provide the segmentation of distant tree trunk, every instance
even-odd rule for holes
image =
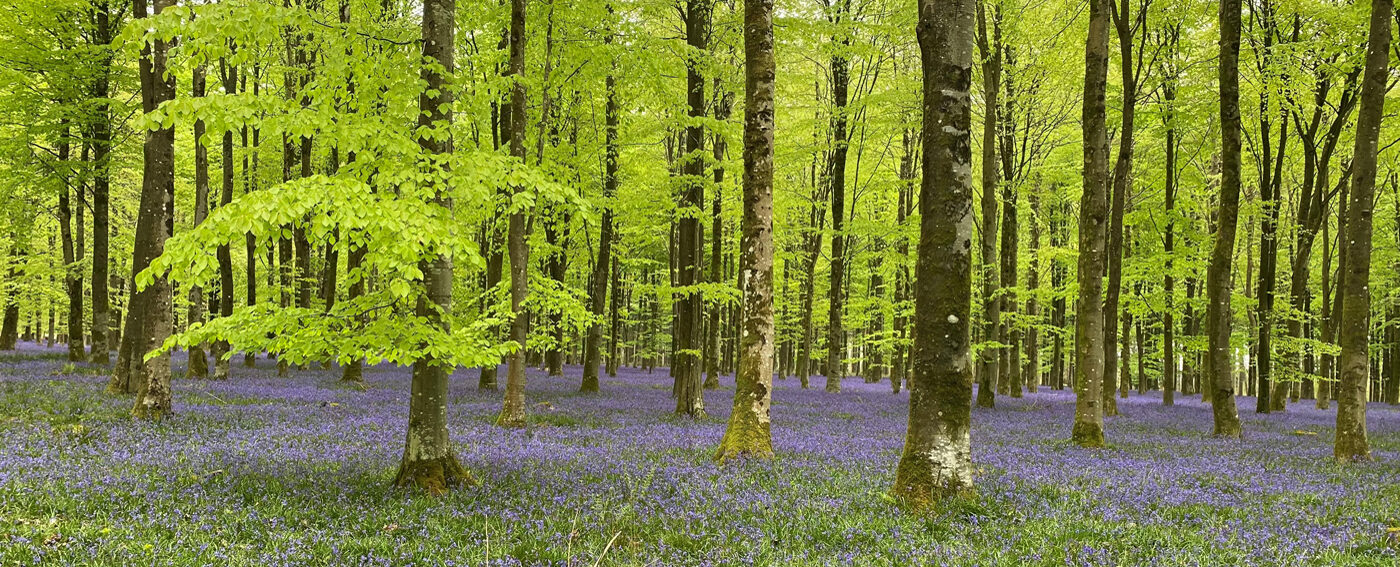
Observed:
[[[198,227],[208,215],[210,182],[209,178],[208,147],[202,142],[207,129],[204,122],[201,118],[194,123],[195,157],[195,186],[194,227]],[[207,378],[209,374],[208,362],[203,344],[191,345],[188,351],[186,378]],[[192,285],[189,290],[188,323],[192,325],[203,322],[207,299],[203,289],[198,285]],[[206,70],[204,65],[200,65],[192,73],[192,96],[201,99],[206,93]]]
[[[832,110],[832,144],[830,168],[832,233],[831,245],[826,377],[825,392],[838,392],[845,372],[844,363],[845,340],[843,319],[846,266],[845,206],[846,196],[846,170],[849,141],[848,124],[849,59],[844,50],[848,48],[851,40],[847,34],[841,33],[831,41],[837,51],[831,58],[831,81],[834,106]],[[850,0],[834,0],[831,20],[839,25],[850,13]]]
[[[13,282],[17,281],[19,274],[18,267],[27,252],[22,246],[21,242],[22,238],[18,230],[12,227],[11,262],[7,272],[7,287],[4,299],[4,311],[0,321],[0,350],[16,350],[19,337],[19,320],[20,316],[18,294],[18,287]]]
[[[695,286],[703,282],[702,252],[703,242],[702,228],[698,214],[703,208],[705,162],[698,154],[704,149],[704,128],[697,121],[705,116],[704,80],[699,62],[691,61],[687,66],[687,92],[688,116],[695,121],[687,125],[684,134],[684,154],[681,160],[683,178],[680,208],[691,212],[679,218],[677,232],[677,285],[686,292],[676,300],[675,349],[672,353],[677,397],[675,413],[691,417],[704,417],[704,412],[701,353],[703,348],[703,299]],[[686,42],[695,53],[703,52],[708,47],[709,4],[701,0],[688,0],[685,12]]]
[[[1206,293],[1208,299],[1206,318],[1208,350],[1207,375],[1203,385],[1213,405],[1214,427],[1213,436],[1241,437],[1242,429],[1236,409],[1231,346],[1230,342],[1232,318],[1231,299],[1232,260],[1238,218],[1240,183],[1241,120],[1239,106],[1239,64],[1241,0],[1222,0],[1219,10],[1219,24],[1221,32],[1219,66],[1222,174],[1220,184],[1220,199],[1214,247],[1208,267]]]
[[[1065,352],[1065,339],[1067,332],[1067,295],[1064,291],[1067,277],[1067,268],[1062,261],[1056,260],[1051,266],[1051,287],[1058,291],[1052,302],[1051,326],[1057,331],[1053,335],[1051,380],[1054,390],[1064,390],[1067,380],[1067,368]],[[1051,247],[1062,248],[1067,245],[1067,237],[1065,231],[1067,223],[1065,205],[1058,205],[1052,208],[1051,225]]]
[[[905,227],[913,209],[913,189],[917,181],[916,156],[919,146],[918,136],[907,127],[903,133],[903,152],[900,171],[901,182],[899,191],[896,220],[900,235],[896,245],[897,255],[901,260],[895,269],[895,312],[893,333],[895,340],[891,374],[891,385],[894,393],[898,393],[908,373],[906,364],[909,340],[910,320],[904,315],[906,302],[912,301],[911,276],[906,259],[909,255],[909,240],[905,235]]]
[[[1164,83],[1163,94],[1166,129],[1164,204],[1166,210],[1164,232],[1164,252],[1166,257],[1163,280],[1164,307],[1162,312],[1163,320],[1163,343],[1162,382],[1163,405],[1174,406],[1177,386],[1177,355],[1175,345],[1175,279],[1174,275],[1175,255],[1175,236],[1174,231],[1177,213],[1175,207],[1177,187],[1177,154],[1175,101],[1176,97],[1176,77],[1172,76]],[[1172,27],[1167,30],[1170,35],[1169,53],[1175,55],[1179,28]]]
[[[623,328],[620,313],[623,302],[622,295],[622,282],[619,255],[613,254],[612,261],[611,278],[613,291],[609,309],[610,313],[609,354],[607,366],[607,372],[610,377],[615,377],[621,362],[620,358]]]
[[[822,232],[825,222],[825,192],[814,182],[814,194],[813,203],[809,218],[811,231],[808,236],[803,269],[801,318],[800,326],[801,336],[797,364],[797,373],[803,390],[808,388],[811,372],[813,337],[813,317],[817,258],[821,248]]]
[[[1131,376],[1130,366],[1131,352],[1131,338],[1130,331],[1134,322],[1134,318],[1131,312],[1123,312],[1120,318],[1121,332],[1116,334],[1119,339],[1118,351],[1122,353],[1122,364],[1118,365],[1119,370],[1118,385],[1118,392],[1121,398],[1128,398]],[[1125,258],[1131,256],[1131,239],[1126,228],[1124,238],[1122,253]],[[1110,391],[1110,398],[1114,392]]]
[[[1086,42],[1086,73],[1083,110],[1083,190],[1080,203],[1078,278],[1079,285],[1075,335],[1075,387],[1077,400],[1072,439],[1076,444],[1086,447],[1102,447],[1104,443],[1102,398],[1104,383],[1105,326],[1103,304],[1103,278],[1107,253],[1105,240],[1108,217],[1108,149],[1105,106],[1108,58],[1108,0],[1090,0],[1089,30]]]
[[[1037,176],[1028,196],[1029,208],[1032,213],[1029,217],[1029,262],[1026,285],[1028,293],[1025,309],[1026,316],[1031,323],[1026,334],[1024,341],[1027,359],[1023,373],[1024,381],[1030,393],[1037,393],[1041,382],[1040,325],[1043,321],[1039,300],[1041,263],[1040,252],[1042,229],[1040,218],[1041,209],[1040,192],[1040,178]]]
[[[991,36],[988,35],[987,13],[982,2],[977,4],[977,44],[981,54],[984,102],[981,171],[982,192],[981,201],[981,270],[983,316],[983,343],[1000,343],[1000,299],[997,295],[998,276],[997,253],[997,227],[998,175],[996,155],[1001,65],[1000,8],[993,6]],[[998,349],[989,346],[982,349],[977,373],[978,385],[976,402],[979,407],[994,407],[998,376]]]
[[[113,134],[111,110],[108,100],[110,96],[110,78],[113,55],[109,48],[113,40],[114,22],[112,22],[110,0],[94,0],[92,12],[94,24],[90,41],[92,46],[97,48],[97,63],[92,82],[91,99],[93,103],[92,144],[93,182],[92,299],[91,362],[103,365],[108,364],[111,345],[109,329],[117,321],[111,317],[109,303],[110,236],[111,232],[109,206],[111,169],[110,158],[113,143]]]
[[[408,426],[404,453],[393,484],[398,487],[416,487],[435,495],[459,484],[475,484],[475,480],[459,463],[452,448],[447,425],[448,381],[450,369],[445,361],[429,354],[413,363]],[[424,0],[422,25],[422,58],[434,60],[441,68],[424,66],[420,75],[427,88],[420,97],[419,129],[449,129],[453,119],[451,111],[452,94],[445,86],[454,69],[454,46],[455,0]],[[443,315],[451,312],[453,275],[453,264],[450,256],[435,253],[419,261],[419,267],[423,272],[424,294],[418,298],[417,315],[442,331],[449,332],[450,323]],[[423,137],[418,142],[425,154],[446,154],[452,152],[451,136]],[[452,204],[443,187],[436,187],[431,202],[436,206],[451,210]]]
[[[1361,461],[1371,459],[1366,420],[1367,384],[1369,373],[1370,290],[1369,285],[1372,242],[1372,214],[1380,130],[1384,115],[1384,103],[1388,85],[1392,6],[1391,0],[1372,0],[1367,54],[1357,122],[1351,186],[1351,209],[1342,246],[1347,264],[1339,295],[1349,295],[1340,322],[1340,374],[1336,397],[1338,402],[1334,456],[1341,461]]]
[[[1133,0],[1109,0],[1109,7],[1118,40],[1122,88],[1121,130],[1119,136],[1119,153],[1111,174],[1112,188],[1107,250],[1107,280],[1104,291],[1104,368],[1102,393],[1103,413],[1106,417],[1119,415],[1115,394],[1118,378],[1120,300],[1122,288],[1122,269],[1124,241],[1123,224],[1129,187],[1132,181],[1135,117],[1138,75],[1133,54],[1134,36],[1147,18],[1144,6],[1135,17],[1131,12]]]
[[[943,339],[914,342],[909,425],[892,492],[894,497],[912,509],[929,509],[941,501],[972,490],[972,470],[970,454],[970,406],[972,395],[970,316],[971,298],[972,187],[971,182],[971,82],[975,8],[971,0],[920,0],[917,33],[922,59],[923,93],[921,205],[921,235],[915,292],[916,335]]]
[[[1007,345],[1000,357],[1008,361],[999,371],[1001,384],[1006,386],[1002,389],[1010,394],[1013,399],[1023,397],[1023,380],[1020,362],[1021,356],[1021,332],[1014,316],[1018,308],[1017,299],[1012,291],[1018,286],[1019,223],[1016,187],[1008,175],[1008,181],[1001,187],[1002,213],[1000,258],[1000,284],[1004,294],[1001,312],[1013,314],[1012,321],[1002,325],[1001,334],[1005,338]]]
[[[219,265],[220,281],[217,306],[219,315],[223,317],[231,317],[233,310],[233,301],[235,292],[231,248],[227,243],[217,247],[216,254]],[[222,170],[222,192],[219,198],[219,207],[228,206],[233,200],[235,173],[234,145],[233,130],[227,130],[223,133],[221,150]],[[213,379],[227,379],[229,375],[229,363],[228,359],[229,342],[220,340],[211,345],[211,351],[214,361]],[[226,60],[220,59],[221,79],[225,93],[229,96],[238,92],[238,69],[228,65]],[[215,305],[211,301],[211,308]]]
[[[526,385],[526,368],[525,351],[528,335],[528,314],[523,306],[529,291],[529,247],[527,231],[527,212],[513,207],[509,214],[507,244],[507,251],[511,266],[511,311],[510,338],[518,347],[507,357],[508,369],[507,383],[502,411],[497,421],[499,427],[524,427],[526,423],[524,392]],[[525,50],[526,0],[511,0],[510,51],[509,70],[513,80],[511,99],[510,144],[511,154],[523,162],[526,156],[524,144],[526,120]],[[517,192],[523,189],[516,187],[511,190]]]
[[[773,0],[745,0],[744,32],[746,85],[744,138],[743,201],[739,269],[745,276],[743,320],[733,409],[717,454],[717,460],[723,462],[740,457],[769,458],[772,454],[769,412],[771,407],[772,367],[775,334],[773,306],[773,197],[772,192],[776,64],[774,55]]]
[[[241,143],[244,153],[242,165],[244,174],[245,194],[255,191],[257,187],[257,176],[255,172],[259,170],[259,153],[261,138],[261,130],[255,127],[251,129],[252,145],[249,145],[249,126],[244,126],[241,132]],[[248,233],[245,237],[246,291],[246,306],[255,307],[258,302],[258,290],[257,255],[259,247],[254,234]],[[252,87],[254,98],[258,97],[260,92],[258,67],[254,66],[253,71],[254,78]],[[245,367],[254,367],[256,352],[245,352],[243,363]],[[247,72],[241,78],[243,91],[247,91]],[[271,275],[271,266],[269,262],[268,269]]]
[[[76,176],[72,175],[73,170],[66,162],[70,159],[71,141],[69,119],[62,120],[58,150],[62,176],[58,203],[65,289],[68,295],[66,330],[69,361],[75,362],[84,360],[83,322],[84,318],[82,272],[75,266],[81,259],[81,249],[75,251],[73,219],[73,208],[70,201],[70,194],[75,188],[79,194],[79,208],[83,201],[81,195],[84,190],[81,184],[76,183]],[[75,233],[82,235],[81,221]]]
[[[590,313],[601,319],[604,315],[608,291],[614,234],[613,219],[613,201],[616,192],[618,168],[618,137],[619,120],[615,77],[610,71],[605,80],[606,97],[605,114],[605,155],[603,185],[603,207],[600,230],[598,253],[591,282]],[[603,324],[601,320],[589,325],[585,348],[581,392],[599,392],[599,372]],[[613,43],[615,34],[610,27],[604,41],[608,46]],[[613,291],[614,299],[620,292],[615,286]],[[610,17],[612,13],[611,3],[608,7]],[[617,330],[613,329],[612,336],[616,336]]]
[[[133,294],[127,313],[127,330],[123,342],[123,350],[129,352],[127,375],[137,378],[137,397],[132,412],[136,418],[159,419],[171,412],[170,357],[168,352],[145,361],[145,355],[161,346],[172,331],[172,289],[164,274],[157,274],[155,278]],[[166,239],[170,236],[171,204],[170,200],[174,187],[174,127],[146,131],[144,146],[143,188],[135,238],[132,277],[139,287],[142,281],[137,277],[163,250]],[[159,39],[143,45],[140,67],[143,112],[154,112],[164,102],[174,99],[176,85],[174,75],[167,75],[166,58],[170,43]],[[132,0],[133,16],[140,19],[157,16],[164,10],[175,5],[175,0],[155,0],[149,15],[146,0]],[[131,392],[129,378],[127,384],[109,383],[109,390]]]

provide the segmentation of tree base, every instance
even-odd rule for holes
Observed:
[[[581,393],[598,393],[600,390],[599,379],[595,376],[593,377],[587,377],[583,379],[579,391]]]
[[[450,489],[460,486],[472,486],[480,483],[462,467],[453,454],[436,459],[412,461],[403,460],[392,484],[396,488],[421,489],[434,496],[443,494]]]
[[[907,455],[901,459],[895,483],[889,494],[901,508],[912,513],[924,513],[938,510],[941,504],[961,500],[968,500],[976,498],[976,493],[970,478],[963,479],[948,475],[935,475],[927,463],[917,463]]]
[[[498,417],[496,421],[496,426],[504,428],[518,429],[527,427],[528,421],[527,416],[523,412],[509,411],[503,411]]]
[[[725,433],[715,456],[716,462],[721,465],[738,460],[768,460],[774,457],[770,436],[767,431],[756,431],[750,428],[732,428]]]
[[[1103,430],[1101,425],[1088,423],[1075,423],[1072,430],[1072,441],[1077,445],[1083,448],[1103,448],[1106,444]]]

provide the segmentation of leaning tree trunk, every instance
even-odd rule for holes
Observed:
[[[1072,439],[1076,444],[1086,447],[1102,447],[1104,443],[1102,398],[1104,379],[1105,326],[1102,295],[1106,256],[1106,223],[1108,219],[1108,149],[1105,106],[1108,58],[1108,6],[1106,0],[1090,0],[1089,30],[1086,42],[1086,73],[1083,112],[1083,190],[1080,203],[1078,278],[1079,286],[1075,332],[1075,387],[1077,400]]]
[[[1130,13],[1132,0],[1118,1],[1118,9],[1111,11],[1120,49],[1120,66],[1122,85],[1121,131],[1119,135],[1119,152],[1111,174],[1112,191],[1108,232],[1107,263],[1107,278],[1104,299],[1104,383],[1102,389],[1103,414],[1107,416],[1119,415],[1115,393],[1119,370],[1119,336],[1120,300],[1122,289],[1122,268],[1124,252],[1124,218],[1129,187],[1132,183],[1137,82],[1133,51],[1134,33],[1142,26],[1136,25],[1140,19],[1145,21],[1145,10],[1134,19]]]
[[[733,410],[716,457],[722,463],[741,456],[767,458],[772,455],[769,413],[771,405],[772,366],[775,335],[773,305],[773,197],[772,193],[776,65],[774,55],[773,0],[745,0],[745,62],[746,84],[744,140],[743,201],[739,270],[745,275],[744,304]]]
[[[1348,296],[1340,323],[1340,374],[1336,397],[1338,404],[1334,456],[1340,461],[1360,461],[1371,459],[1366,423],[1367,383],[1370,372],[1369,349],[1370,295],[1369,284],[1372,241],[1372,215],[1380,129],[1383,120],[1385,96],[1388,89],[1391,14],[1393,10],[1392,0],[1373,0],[1366,62],[1357,122],[1351,186],[1351,208],[1342,248],[1348,265],[1338,294]]]
[[[972,217],[971,150],[971,83],[975,8],[973,0],[920,0],[917,32],[922,62],[923,89],[922,172],[920,199],[921,224],[915,290],[915,332],[918,337],[942,337],[936,340],[916,341],[913,346],[908,429],[892,492],[895,498],[911,509],[924,509],[973,489],[970,450],[970,406],[972,395],[971,339],[970,331],[972,267],[971,262]]]
[[[1231,269],[1239,209],[1240,178],[1241,122],[1239,103],[1239,64],[1241,0],[1222,0],[1219,11],[1221,36],[1219,63],[1221,146],[1222,165],[1220,187],[1221,191],[1214,246],[1208,267],[1206,288],[1207,302],[1206,324],[1208,345],[1206,371],[1203,387],[1213,405],[1214,436],[1241,437],[1242,429],[1236,408],[1231,345]]]

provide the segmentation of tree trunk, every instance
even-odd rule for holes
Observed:
[[[1240,177],[1241,122],[1239,104],[1239,64],[1241,0],[1222,0],[1219,10],[1219,24],[1221,32],[1219,67],[1221,137],[1222,135],[1220,197],[1214,246],[1208,267],[1206,288],[1207,302],[1206,315],[1208,358],[1203,390],[1209,389],[1209,397],[1213,405],[1214,426],[1213,435],[1225,437],[1242,437],[1242,428],[1236,411],[1232,349],[1230,343],[1232,316],[1231,303],[1233,254],[1239,209]]]
[[[604,203],[601,220],[598,253],[591,282],[590,312],[600,320],[589,326],[585,347],[581,392],[599,392],[599,372],[604,310],[606,306],[614,237],[613,216],[613,206],[617,185],[618,163],[618,137],[619,120],[615,76],[610,72],[605,80],[606,97],[605,116],[605,155],[603,185],[603,197]],[[615,34],[610,27],[604,41],[609,45],[613,43]],[[613,292],[614,298],[620,292],[615,286]],[[613,11],[609,3],[608,9],[610,17]],[[613,329],[612,335],[616,337],[617,330]]]
[[[255,127],[251,129],[252,143],[250,152],[249,127],[244,126],[241,132],[241,143],[244,153],[242,165],[244,174],[245,194],[257,190],[257,176],[255,172],[259,170],[259,153],[261,138],[261,130]],[[258,304],[258,293],[257,254],[259,250],[256,238],[250,233],[245,236],[246,292],[246,305],[251,308]],[[254,79],[252,88],[255,99],[260,95],[260,78],[258,68],[254,65],[253,70]],[[245,351],[243,363],[245,367],[253,367],[255,363],[256,353]],[[247,89],[247,73],[241,77],[243,91]],[[249,154],[251,153],[251,169]],[[268,267],[270,275],[271,263]]]
[[[70,157],[71,143],[69,128],[69,119],[63,119],[58,148],[59,158],[62,163],[60,170],[63,174],[58,201],[61,246],[64,265],[63,269],[65,289],[67,293],[67,311],[66,330],[69,361],[76,362],[84,360],[84,347],[83,324],[84,317],[82,272],[75,266],[81,259],[81,251],[75,251],[73,219],[73,208],[70,201],[70,193],[75,187],[79,195],[79,207],[83,206],[81,194],[84,189],[72,173],[73,169],[66,163]],[[82,229],[80,222],[75,233],[81,235]]]
[[[678,221],[677,236],[677,284],[683,294],[676,300],[675,347],[672,353],[677,397],[675,412],[679,415],[703,417],[704,413],[701,352],[703,348],[703,299],[696,286],[704,281],[702,261],[703,237],[699,214],[703,207],[705,162],[699,154],[704,148],[704,128],[698,122],[705,114],[704,80],[699,62],[692,61],[687,66],[687,92],[688,116],[695,121],[687,125],[684,134],[684,154],[681,159],[683,178],[679,208],[685,212]],[[709,19],[708,4],[700,0],[688,0],[685,12],[686,42],[695,53],[703,52],[708,47]]]
[[[159,420],[171,412],[170,359],[168,352],[145,360],[146,354],[159,348],[171,332],[172,288],[162,273],[147,283],[137,277],[163,250],[166,239],[170,236],[171,198],[174,187],[174,127],[145,132],[143,186],[133,252],[133,280],[138,287],[129,304],[123,350],[129,352],[127,373],[138,380],[138,396],[132,409],[133,417]],[[140,67],[143,112],[154,112],[162,103],[174,99],[175,79],[166,73],[166,56],[170,44],[160,39],[143,45]],[[149,17],[146,0],[133,0],[133,16],[142,19],[159,15],[162,11],[175,5],[174,0],[155,0]]]
[[[196,120],[194,127],[195,153],[195,200],[193,226],[198,227],[206,219],[209,209],[209,198],[210,183],[209,178],[208,147],[202,142],[206,132],[206,126],[203,120]],[[191,345],[188,351],[186,378],[208,378],[210,373],[204,344]],[[192,285],[189,290],[188,324],[193,325],[204,321],[206,303],[209,301],[200,285]],[[201,65],[192,72],[192,95],[198,99],[206,95],[206,67]]]
[[[773,0],[745,0],[744,33],[746,86],[744,135],[743,212],[739,268],[745,279],[743,294],[744,305],[733,410],[716,457],[721,462],[740,457],[770,458],[772,454],[769,413],[771,405],[772,367],[775,334],[773,306],[773,197],[772,192],[776,64],[774,55]]]
[[[917,32],[922,60],[923,93],[922,168],[920,208],[921,224],[915,293],[915,333],[920,337],[944,337],[914,343],[908,432],[892,492],[895,498],[911,509],[926,509],[972,489],[969,424],[972,383],[970,352],[972,203],[971,168],[971,82],[975,8],[971,0],[920,0]]]
[[[398,487],[416,487],[435,495],[460,484],[475,484],[475,480],[459,464],[453,451],[447,426],[448,378],[451,369],[446,362],[430,354],[413,362],[408,426],[404,453],[393,484]],[[423,7],[422,32],[422,55],[441,67],[424,66],[420,75],[427,88],[420,96],[419,129],[447,130],[452,124],[452,94],[445,86],[454,69],[454,46],[455,0],[426,0]],[[450,255],[431,254],[418,262],[423,274],[424,291],[416,306],[417,315],[442,332],[450,334],[450,323],[443,315],[451,313],[453,277],[453,265]],[[425,154],[450,154],[453,144],[450,135],[420,137],[419,144]],[[452,203],[443,187],[436,187],[431,201],[433,205],[450,210]]]
[[[1028,295],[1025,307],[1025,314],[1030,323],[1024,341],[1027,359],[1023,373],[1023,379],[1030,393],[1037,393],[1041,382],[1040,325],[1043,321],[1039,299],[1041,262],[1040,251],[1042,228],[1040,217],[1040,178],[1036,177],[1028,197],[1029,207],[1033,214],[1029,215],[1029,264],[1027,274],[1027,286]]]
[[[528,314],[524,307],[529,288],[529,247],[527,229],[527,212],[513,206],[510,211],[508,224],[507,251],[511,267],[510,295],[512,316],[510,326],[510,340],[517,345],[507,358],[508,372],[506,389],[502,411],[497,421],[499,427],[523,427],[527,424],[524,394],[526,383],[526,368],[525,351],[528,335]],[[513,87],[511,92],[510,153],[524,162],[526,156],[524,144],[526,120],[525,51],[526,0],[511,0],[509,71],[513,78]],[[516,187],[511,190],[518,193],[522,188]]]
[[[111,169],[110,158],[113,142],[111,108],[107,101],[110,96],[110,78],[113,56],[109,48],[113,38],[114,25],[112,21],[110,0],[94,0],[92,4],[94,25],[90,42],[99,55],[92,84],[91,96],[94,116],[92,125],[93,179],[92,297],[91,362],[103,365],[108,364],[111,345],[109,329],[115,322],[110,313],[109,301],[110,237],[111,232],[109,206]]]
[[[831,58],[831,76],[834,105],[832,120],[832,147],[830,167],[832,232],[831,245],[826,375],[825,392],[839,392],[844,373],[844,326],[843,322],[847,239],[845,235],[846,170],[849,141],[848,124],[849,59],[845,51],[851,42],[847,34],[839,34],[831,40],[837,51]],[[833,4],[834,14],[828,18],[839,25],[849,14],[851,0],[836,0]]]
[[[1174,406],[1177,386],[1177,357],[1175,341],[1175,279],[1174,275],[1175,255],[1175,236],[1174,231],[1177,213],[1175,207],[1177,187],[1177,154],[1175,101],[1176,97],[1176,77],[1172,76],[1164,85],[1163,94],[1166,129],[1164,204],[1166,210],[1164,232],[1164,251],[1166,258],[1163,281],[1164,308],[1162,312],[1163,317],[1162,400],[1164,406]],[[1175,56],[1179,30],[1175,26],[1168,30],[1170,38],[1169,56]]]
[[[983,331],[982,342],[987,345],[1000,342],[1000,299],[997,295],[998,274],[997,255],[997,228],[998,174],[996,157],[998,99],[1000,88],[1001,57],[1000,40],[1000,7],[993,6],[991,35],[989,37],[986,10],[982,3],[977,3],[977,44],[981,54],[984,103],[981,170],[982,195],[981,200],[981,272],[983,316]],[[980,353],[980,363],[977,370],[978,384],[976,402],[979,407],[994,407],[998,376],[998,347],[984,346]]]
[[[1075,387],[1077,399],[1072,441],[1087,448],[1104,446],[1103,415],[1105,328],[1103,304],[1103,278],[1107,253],[1105,241],[1108,217],[1108,149],[1105,106],[1108,58],[1108,0],[1090,0],[1090,22],[1086,45],[1086,73],[1083,112],[1083,190],[1080,203],[1078,278],[1079,288],[1075,333]]]
[[[1380,129],[1384,115],[1384,103],[1388,85],[1392,0],[1372,0],[1367,54],[1357,121],[1351,188],[1351,208],[1342,247],[1347,264],[1339,294],[1349,296],[1340,321],[1340,374],[1336,397],[1338,402],[1334,456],[1341,461],[1361,461],[1371,459],[1366,420],[1367,386],[1370,362],[1368,356],[1371,306],[1369,284],[1372,242],[1372,215]]]
[[[1133,179],[1133,167],[1135,115],[1137,91],[1137,74],[1133,52],[1134,36],[1145,23],[1146,9],[1142,8],[1136,16],[1131,13],[1132,0],[1111,0],[1109,5],[1118,40],[1122,90],[1121,130],[1119,136],[1119,151],[1112,173],[1112,191],[1108,232],[1107,263],[1107,278],[1104,300],[1104,358],[1103,413],[1107,416],[1115,416],[1119,413],[1114,395],[1117,381],[1119,352],[1118,335],[1124,244],[1123,224],[1129,187]]]

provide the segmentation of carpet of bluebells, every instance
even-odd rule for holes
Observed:
[[[260,359],[255,370],[234,365],[234,378],[224,382],[176,380],[174,418],[156,424],[128,419],[131,398],[104,395],[102,369],[65,363],[61,352],[27,345],[0,357],[0,566],[21,565],[952,565],[1400,565],[1400,408],[1374,404],[1369,411],[1375,463],[1341,467],[1330,460],[1334,415],[1300,402],[1281,415],[1242,414],[1248,436],[1243,442],[1211,439],[1209,409],[1193,396],[1165,409],[1157,395],[1133,397],[1106,423],[1111,448],[1085,451],[1067,443],[1073,395],[1045,390],[972,414],[978,498],[954,502],[925,517],[902,514],[887,497],[907,420],[908,395],[851,378],[840,395],[799,388],[795,378],[777,382],[772,410],[776,460],[718,467],[711,461],[731,405],[732,385],[705,393],[709,420],[675,419],[667,374],[629,370],[604,380],[602,395],[579,396],[577,366],[561,378],[530,372],[531,428],[505,431],[492,425],[502,394],[477,390],[475,370],[454,375],[449,412],[459,459],[482,483],[437,499],[388,488],[402,450],[410,372],[387,365],[366,369],[367,390],[341,385],[338,370],[307,369],[278,379],[273,361]]]

